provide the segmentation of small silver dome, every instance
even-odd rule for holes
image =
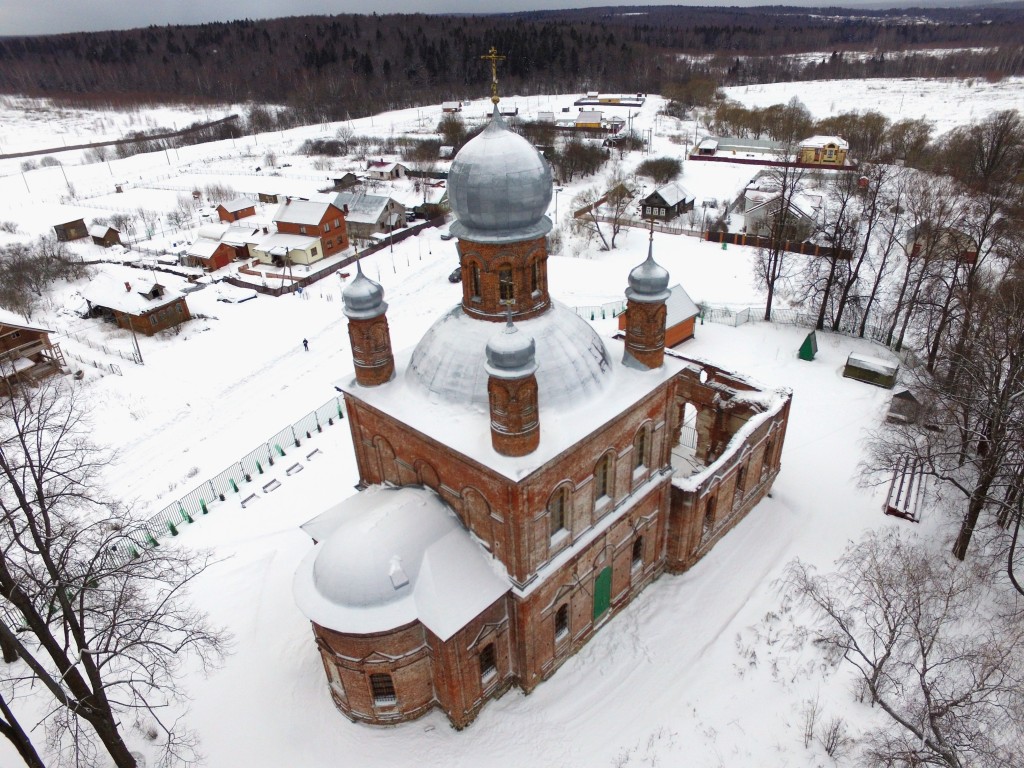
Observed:
[[[631,271],[628,278],[629,287],[626,292],[627,298],[635,301],[649,303],[665,301],[669,297],[668,285],[670,277],[667,270],[655,262],[653,255],[653,247],[651,244],[647,259]]]
[[[484,242],[542,236],[551,230],[551,224],[545,215],[553,194],[551,169],[539,152],[525,139],[509,129],[495,107],[491,121],[483,132],[467,143],[454,158],[448,177],[449,195],[452,210],[458,220],[451,226],[454,235]]]
[[[485,349],[488,375],[502,378],[518,378],[530,375],[536,371],[535,353],[536,349],[535,341],[530,335],[520,332],[510,320],[503,330],[490,338]]]
[[[347,317],[354,319],[367,319],[379,316],[387,310],[387,304],[383,301],[384,293],[382,286],[364,275],[357,261],[357,276],[342,292],[345,313]]]

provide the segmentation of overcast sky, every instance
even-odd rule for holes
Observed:
[[[278,0],[229,0],[225,2],[200,2],[196,0],[0,0],[0,36],[134,28],[152,25],[189,24],[247,18],[256,19],[296,15],[313,15],[376,11],[380,13],[415,12],[437,13],[456,12],[505,12],[572,7],[605,6],[614,4],[608,0],[432,0],[417,2],[406,0]],[[769,0],[702,0],[688,4],[678,0],[648,1],[643,5],[678,4],[709,5],[744,5],[769,4]],[[830,0],[773,0],[790,5],[842,5],[853,7],[865,5],[865,0]],[[945,5],[960,5],[964,0],[951,0]],[[899,0],[894,0],[891,5],[900,5]]]

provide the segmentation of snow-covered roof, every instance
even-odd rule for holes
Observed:
[[[278,207],[273,217],[274,222],[280,222],[311,225],[318,226],[326,214],[331,203],[326,201],[306,200],[287,200]]]
[[[134,315],[141,315],[175,302],[183,296],[180,292],[163,286],[153,275],[140,275],[128,281],[121,281],[107,273],[99,273],[83,288],[82,295],[93,305],[123,312]],[[151,299],[146,296],[156,284],[161,286],[162,296]]]
[[[228,227],[220,239],[224,243],[233,246],[241,246],[258,243],[264,235],[261,229],[252,227]]]
[[[255,207],[255,202],[248,198],[244,197],[237,197],[225,203],[221,203],[219,207],[223,207],[228,213],[236,213],[245,209]]]
[[[537,449],[524,457],[508,457],[497,453],[491,444],[484,347],[499,326],[469,318],[457,306],[434,325],[432,331],[443,328],[426,347],[421,341],[414,354],[408,349],[395,355],[396,374],[393,380],[381,386],[362,388],[351,375],[335,385],[338,389],[384,412],[399,421],[508,478],[518,482],[656,390],[683,367],[679,361],[667,357],[663,366],[654,370],[642,370],[622,364],[624,345],[620,340],[591,338],[591,326],[581,319],[582,328],[567,322],[563,313],[576,314],[558,304],[561,310],[554,318],[554,309],[540,317],[516,322],[517,329],[535,338],[541,439]]]
[[[666,302],[666,326],[671,327],[694,317],[699,313],[699,309],[685,290],[679,283],[669,288],[670,294]]]
[[[789,209],[793,212],[807,219],[812,220],[816,218],[822,202],[820,196],[795,192],[790,196]],[[753,195],[748,191],[746,195],[747,199],[756,203],[748,208],[743,215],[749,215],[766,206],[779,198],[781,194],[777,192],[760,195]]]
[[[837,136],[828,136],[816,135],[803,140],[799,145],[801,149],[806,148],[812,149],[815,148],[823,148],[829,145],[833,145],[840,149],[848,149],[848,142]]]
[[[343,206],[348,206],[348,211],[345,215],[347,222],[374,224],[380,220],[391,198],[386,196],[347,192],[338,192],[334,199],[335,207],[344,210]]]
[[[602,112],[595,110],[581,110],[575,120],[576,123],[600,123],[602,118]]]
[[[713,138],[704,138],[698,145],[698,149],[703,150],[716,150],[718,146],[718,141]]]
[[[195,242],[190,245],[186,251],[186,255],[202,258],[211,258],[220,244],[221,241],[203,237],[199,237]]]
[[[886,361],[878,358],[856,353],[852,353],[848,356],[847,365],[851,365],[861,369],[870,371],[888,376],[894,375],[897,371],[899,367],[898,363]]]
[[[339,632],[365,634],[392,630],[418,620],[444,641],[511,589],[503,568],[478,544],[436,493],[426,488],[372,486],[321,513],[301,527],[320,543],[301,561],[292,584],[297,605],[308,618],[319,625]]]
[[[203,238],[216,240],[220,240],[228,230],[229,226],[228,222],[222,222],[218,221],[204,224],[199,227],[197,234],[199,238]]]
[[[398,167],[405,168],[405,166],[398,162],[380,161],[370,161],[367,166],[367,170],[383,173],[389,173],[393,171]]]
[[[51,333],[52,330],[38,326],[32,325],[21,316],[11,311],[0,308],[0,325],[14,326],[21,329]]]
[[[287,233],[274,233],[266,236],[259,240],[256,246],[260,251],[269,252],[275,248],[307,250],[317,243],[318,238],[306,235],[302,235]]]
[[[88,228],[88,232],[91,237],[104,238],[112,228],[116,233],[118,231],[111,226],[102,224],[93,224]]]
[[[682,185],[677,182],[672,182],[657,189],[654,194],[658,194],[667,206],[674,206],[681,202],[693,200],[694,196],[685,189]]]

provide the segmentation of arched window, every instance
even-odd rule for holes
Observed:
[[[554,493],[549,501],[548,506],[550,525],[550,535],[554,536],[560,532],[567,529],[568,505],[568,489],[562,486]]]
[[[633,568],[639,568],[643,563],[643,536],[637,536],[633,543],[632,550],[632,556],[631,563]]]
[[[511,267],[506,267],[499,270],[499,299],[504,302],[513,302],[515,298],[515,293],[513,279],[513,272]]]
[[[530,288],[532,294],[539,290],[539,263],[536,259],[531,263],[530,270]]]
[[[647,465],[648,429],[645,425],[636,435],[634,441],[634,469],[639,469]]]
[[[478,264],[472,264],[470,273],[471,279],[471,297],[475,299],[479,299],[481,294],[480,287],[480,270]]]
[[[558,640],[566,636],[569,631],[569,608],[568,604],[563,604],[557,609],[555,616],[555,639]]]
[[[595,470],[595,500],[599,500],[605,497],[610,497],[611,493],[611,456],[607,454],[598,461]]]
[[[371,690],[372,692],[374,705],[380,707],[394,706],[397,702],[397,697],[392,678],[390,674],[375,673],[370,675]]]

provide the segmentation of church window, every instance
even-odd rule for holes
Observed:
[[[513,273],[511,268],[504,268],[499,271],[499,297],[502,302],[513,302],[515,297],[514,292]]]
[[[531,292],[534,293],[539,290],[539,266],[538,261],[534,260],[531,264],[530,276]]]
[[[480,289],[480,273],[479,266],[474,263],[471,267],[471,294],[472,298],[479,299],[481,294]]]
[[[485,682],[496,675],[497,671],[496,660],[496,653],[494,644],[490,643],[482,648],[479,655],[481,680]]]
[[[550,529],[551,537],[566,529],[568,500],[568,490],[564,487],[558,489],[549,501],[548,509],[550,518]]]
[[[347,695],[341,679],[338,667],[330,660],[325,658],[324,662],[327,669],[330,686],[334,694],[343,702],[347,702]]]
[[[639,469],[647,465],[647,436],[648,432],[646,427],[637,432],[634,442],[634,469]]]
[[[563,604],[557,609],[555,616],[555,639],[558,640],[566,636],[569,631],[569,608],[568,604]]]
[[[715,496],[710,496],[705,503],[704,528],[706,530],[710,530],[714,525],[716,501]]]
[[[611,456],[605,454],[598,463],[595,469],[595,499],[598,500],[610,496]]]
[[[765,452],[762,459],[761,474],[763,480],[766,477],[772,467],[774,450],[775,444],[774,437],[770,437],[766,442]]]
[[[380,707],[394,706],[397,702],[397,697],[391,674],[374,673],[370,675],[371,688],[373,697],[374,705]]]
[[[740,467],[736,475],[735,496],[735,501],[738,503],[744,497],[745,491],[747,467],[745,465]]]
[[[639,536],[633,541],[632,552],[632,558],[631,563],[633,568],[638,568],[642,566],[643,560],[643,536]]]

